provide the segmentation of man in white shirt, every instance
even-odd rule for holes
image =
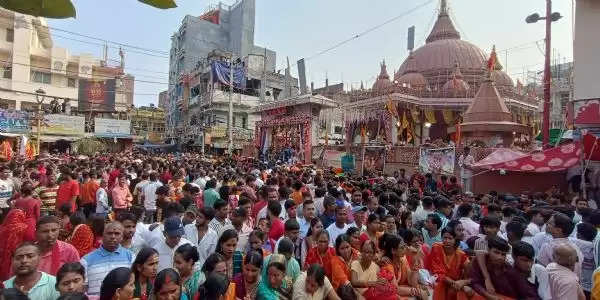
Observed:
[[[163,233],[165,237],[165,239],[154,244],[152,247],[157,250],[159,257],[159,261],[158,272],[159,271],[169,268],[173,268],[173,258],[175,250],[180,246],[186,244],[191,244],[188,240],[182,237],[185,233],[183,224],[179,217],[171,217],[166,220],[164,224],[164,229]]]
[[[426,196],[421,199],[421,204],[412,215],[413,221],[413,225],[419,224],[417,223],[426,220],[428,215],[432,213],[434,213],[434,207],[433,200],[430,196]]]
[[[329,234],[330,238],[330,246],[334,246],[336,238],[341,234],[345,234],[348,228],[353,227],[347,223],[348,216],[347,213],[347,209],[343,206],[336,206],[336,219],[334,223],[333,223],[326,229]]]
[[[246,221],[248,217],[248,212],[245,208],[239,207],[234,209],[231,214],[230,224],[223,226],[217,234],[220,237],[225,230],[232,229],[236,231],[238,235],[238,242],[235,250],[240,252],[245,253],[249,238],[250,233],[252,232],[252,228],[248,226]]]
[[[199,255],[199,259],[197,265],[201,267],[209,256],[215,251],[218,238],[217,233],[212,229],[208,227],[208,223],[214,218],[214,209],[209,207],[205,207],[196,211],[196,218],[195,223],[189,224],[184,227],[185,239],[189,240],[193,245],[197,247]]]
[[[464,229],[465,237],[465,241],[469,239],[470,237],[475,236],[479,233],[479,224],[472,220],[473,212],[473,208],[471,204],[467,203],[464,203],[458,206],[457,214],[462,225]]]
[[[141,194],[141,202],[143,202],[146,211],[145,215],[146,219],[146,223],[152,223],[155,221],[156,209],[157,211],[156,201],[157,199],[156,190],[163,185],[158,179],[158,174],[155,172],[149,174],[149,182],[142,186],[140,196]]]
[[[6,214],[9,208],[8,201],[12,198],[15,185],[13,181],[10,177],[11,176],[11,172],[9,168],[3,165],[0,169],[0,207]]]
[[[145,185],[149,183],[149,174],[144,172],[141,176],[141,181],[136,184],[133,191],[133,195],[135,203],[139,203],[142,202],[141,199],[142,189]]]
[[[474,163],[474,159],[470,152],[470,147],[464,147],[464,153],[459,157],[458,164],[460,168],[460,173],[461,179],[463,186],[463,190],[466,192],[471,192],[472,190],[471,183],[472,185],[472,172],[470,168]]]
[[[302,208],[302,217],[297,219],[300,227],[300,238],[303,239],[306,237],[307,233],[310,228],[310,224],[312,219],[316,218],[316,210],[314,202],[312,200],[308,200],[303,203]]]

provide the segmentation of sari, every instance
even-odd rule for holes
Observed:
[[[258,285],[260,281],[260,277],[258,278],[258,282],[255,283],[251,286],[247,286],[243,276],[243,274],[239,274],[234,277],[232,282],[235,283],[235,297],[241,299],[245,299],[243,298],[248,297],[251,299],[256,299],[256,297]]]
[[[343,258],[339,256],[334,256],[331,261],[331,270],[332,274],[331,279],[331,283],[336,292],[338,288],[351,280],[351,265],[353,261],[358,260],[359,256],[359,252],[352,248],[352,253],[349,261],[347,263]]]
[[[73,245],[78,252],[81,258],[87,254],[96,249],[95,244],[95,240],[93,232],[91,228],[86,224],[79,224],[74,228],[73,232],[69,238],[67,238],[67,242]]]
[[[240,251],[234,251],[233,255],[232,256],[231,263],[228,263],[227,268],[227,276],[230,281],[238,274],[241,274],[242,272],[243,263],[244,259],[244,254]]]
[[[268,277],[261,280],[258,286],[256,299],[265,300],[292,300],[292,282],[290,278],[286,276],[283,281],[281,287],[272,287],[268,281]]]
[[[134,299],[144,300],[148,300],[148,298],[151,294],[153,286],[153,281],[148,279],[146,284],[146,288],[145,291],[142,291],[140,282],[139,282],[137,278],[136,279],[134,283],[134,290],[133,295]]]
[[[401,261],[400,266],[392,262],[384,265],[380,268],[386,270],[394,275],[394,278],[399,288],[406,287],[411,287],[409,283],[409,277],[410,267],[408,262],[406,256],[404,256]],[[414,297],[406,296],[399,296],[398,300],[399,299],[411,299]]]
[[[12,263],[12,257],[17,247],[24,241],[27,234],[28,226],[25,214],[21,209],[11,209],[0,227],[0,246],[0,280],[4,281],[10,278]]]
[[[449,286],[445,281],[447,277],[453,280],[457,280],[461,279],[466,264],[468,260],[467,255],[462,250],[457,249],[453,255],[447,256],[444,250],[442,242],[433,244],[428,260],[429,262],[429,269],[433,275],[437,275],[437,280],[434,287],[433,300],[457,300],[457,291]]]
[[[308,269],[309,266],[313,264],[318,264],[322,266],[325,271],[327,277],[331,278],[332,274],[331,261],[335,254],[335,248],[331,247],[328,248],[324,255],[320,254],[317,247],[312,247],[308,252],[305,261],[304,265],[304,269]]]
[[[198,293],[198,289],[200,285],[200,280],[203,274],[203,272],[199,270],[195,272],[183,283],[183,288],[182,292],[186,294],[189,300],[190,299],[194,299],[195,295]]]

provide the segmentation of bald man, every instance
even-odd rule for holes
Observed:
[[[547,265],[548,277],[552,299],[570,299],[585,300],[586,298],[579,281],[578,277],[574,271],[576,263],[578,263],[578,256],[577,251],[570,243],[559,243],[554,247],[553,256],[553,262]]]
[[[88,288],[88,295],[96,296],[100,294],[100,289],[102,281],[107,274],[112,270],[119,267],[130,267],[133,261],[133,256],[131,252],[120,245],[123,239],[124,226],[120,223],[115,221],[105,225],[103,236],[102,245],[97,249],[84,256],[80,262],[85,267],[86,273],[85,277]]]

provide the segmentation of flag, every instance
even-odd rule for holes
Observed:
[[[490,72],[494,71],[495,68],[497,63],[497,56],[495,47],[494,45],[492,51],[488,60],[487,67],[489,71]]]

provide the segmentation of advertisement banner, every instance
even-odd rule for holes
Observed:
[[[131,131],[130,132],[131,126],[131,121],[129,120],[103,119],[105,118],[95,118],[94,120],[95,124],[95,128],[94,132],[98,134],[124,135],[130,135]]]
[[[17,111],[0,109],[0,132],[13,133],[26,133],[29,129],[29,114],[24,111]]]
[[[421,148],[420,151],[419,165],[422,172],[425,173],[433,173],[450,175],[454,175],[455,152],[455,148],[451,147],[452,148],[447,148],[429,149]]]
[[[75,116],[62,115],[58,114],[50,114],[44,116],[44,120],[42,123],[42,127],[41,134],[62,135],[84,135],[85,129],[85,117]],[[37,126],[33,126],[31,131],[37,133]]]
[[[114,111],[115,107],[116,83],[116,79],[100,80],[95,80],[79,79],[78,110],[82,111],[89,110]]]
[[[323,154],[323,164],[328,167],[341,168],[342,168],[342,157],[344,154],[344,152],[333,150],[325,150]]]

